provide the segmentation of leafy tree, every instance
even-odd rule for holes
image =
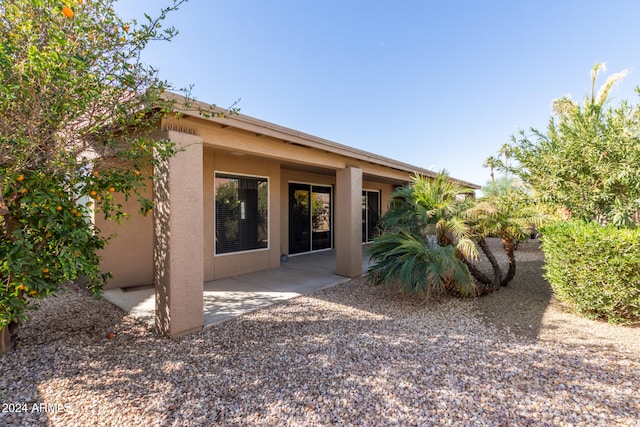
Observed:
[[[481,189],[483,196],[489,196],[505,194],[507,192],[514,189],[518,188],[522,184],[514,178],[505,176],[488,182]]]
[[[633,219],[640,207],[640,107],[624,101],[614,107],[608,106],[608,98],[612,88],[625,77],[626,73],[618,73],[609,77],[596,93],[595,86],[597,77],[604,68],[604,64],[596,64],[591,75],[591,92],[581,104],[566,96],[554,102],[553,113],[545,133],[531,128],[531,135],[521,132],[518,138],[512,137],[512,154],[517,163],[508,167],[545,202],[567,210],[571,217],[583,220],[633,227]]]
[[[142,191],[148,179],[144,172],[152,163],[164,160],[176,152],[172,142],[150,138],[160,117],[173,110],[173,102],[160,95],[171,86],[158,78],[156,70],[140,61],[140,53],[151,40],[169,41],[177,32],[172,28],[163,29],[161,25],[167,14],[177,9],[185,0],[177,0],[144,23],[125,22],[115,14],[112,0],[70,0],[65,4],[51,0],[3,0],[0,7],[0,352],[8,351],[10,332],[16,324],[26,318],[26,309],[34,307],[35,300],[55,294],[61,283],[85,277],[88,288],[98,294],[106,277],[99,269],[98,251],[108,242],[88,219],[94,212],[122,220],[126,215],[114,197],[115,192],[139,199],[141,212],[147,214],[153,207]]]

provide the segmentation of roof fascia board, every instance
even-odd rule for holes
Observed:
[[[417,174],[433,178],[437,176],[435,172],[362,150],[308,134],[242,114],[237,114],[221,117],[203,117],[199,111],[212,111],[223,114],[227,111],[222,108],[187,98],[181,95],[166,92],[163,97],[177,102],[175,110],[183,115],[203,119],[215,123],[223,127],[232,127],[259,135],[267,136],[288,142],[294,143],[364,161],[404,171],[413,174]],[[452,178],[454,182],[472,189],[481,189],[478,185]],[[186,103],[191,108],[178,108]]]

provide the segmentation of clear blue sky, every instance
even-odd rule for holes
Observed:
[[[596,62],[606,62],[607,70],[600,82],[613,73],[629,68],[629,77],[613,91],[614,100],[639,101],[633,90],[640,82],[640,2],[629,0],[431,1],[299,0],[190,0],[167,21],[181,32],[173,42],[152,44],[143,60],[159,68],[161,77],[180,87],[194,84],[193,95],[199,100],[225,107],[237,100],[243,114],[436,171],[446,168],[452,176],[482,185],[489,180],[489,171],[480,165],[520,129],[544,128],[550,116],[552,99],[568,94],[581,100],[590,88],[590,70]],[[169,1],[120,0],[116,7],[123,18],[142,18],[144,12],[157,16],[156,10]]]

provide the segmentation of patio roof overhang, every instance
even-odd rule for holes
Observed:
[[[226,110],[200,101],[191,100],[181,95],[166,92],[163,96],[167,99],[175,101],[175,110],[183,116],[182,120],[204,120],[213,123],[222,128],[234,129],[250,133],[256,136],[265,136],[281,141],[286,144],[319,150],[323,152],[340,155],[346,158],[366,162],[374,166],[389,168],[405,174],[416,174],[432,178],[436,176],[436,172],[362,150],[285,127],[242,114],[234,114],[221,117],[212,114],[204,118],[200,111],[211,111],[222,114],[226,114]],[[474,190],[482,188],[478,185],[458,179],[452,178],[454,182]],[[186,105],[186,108],[179,108]]]

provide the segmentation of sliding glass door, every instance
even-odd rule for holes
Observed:
[[[368,190],[362,192],[362,242],[371,242],[376,235],[376,229],[380,216],[380,191],[366,191]]]
[[[289,254],[293,254],[332,248],[332,187],[295,183],[289,183]]]

